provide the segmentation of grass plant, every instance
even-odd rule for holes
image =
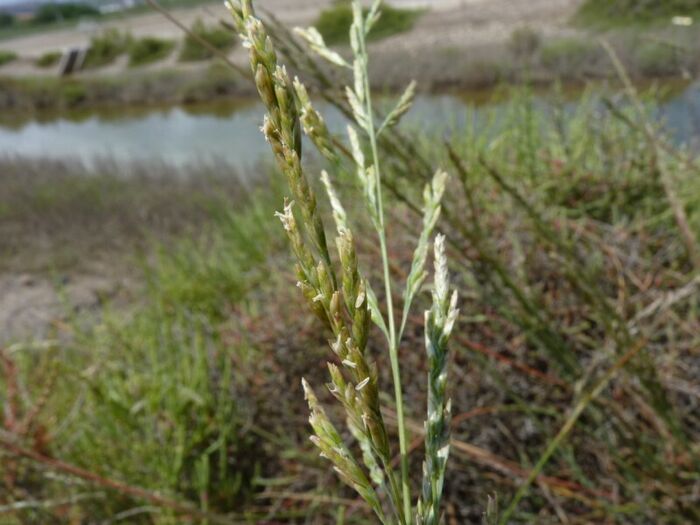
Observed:
[[[457,316],[457,293],[450,293],[443,236],[435,239],[435,279],[432,308],[425,314],[426,345],[430,366],[428,375],[429,393],[426,426],[426,457],[423,468],[423,490],[414,511],[408,466],[406,423],[398,352],[404,324],[397,332],[390,273],[379,152],[376,140],[383,130],[393,127],[410,108],[414,85],[410,86],[381,124],[376,125],[368,76],[367,37],[381,15],[379,0],[365,14],[359,2],[352,3],[353,20],[349,35],[354,58],[352,66],[325,45],[322,35],[314,28],[298,31],[316,53],[333,65],[353,71],[354,85],[345,88],[355,124],[363,131],[372,155],[366,160],[356,128],[348,126],[350,146],[366,209],[377,234],[382,260],[386,315],[381,311],[375,292],[359,271],[352,230],[328,175],[323,175],[336,227],[340,273],[336,274],[314,192],[306,179],[301,162],[301,128],[329,160],[338,158],[320,114],[315,111],[301,82],[290,80],[284,67],[278,64],[276,52],[261,20],[255,17],[251,1],[229,4],[237,28],[248,48],[256,85],[268,112],[262,128],[294,197],[279,215],[297,260],[298,285],[312,310],[332,333],[331,349],[339,362],[329,362],[330,392],[345,409],[348,426],[363,450],[363,469],[329,419],[308,382],[302,381],[311,414],[312,441],[332,464],[342,480],[357,491],[383,524],[438,524],[441,518],[440,502],[449,447],[450,403],[446,397],[447,343]],[[377,372],[366,351],[370,319],[384,332],[391,362],[399,435],[400,475],[393,471],[391,445],[380,405]],[[439,169],[425,191],[423,228],[405,286],[403,312],[404,321],[427,276],[425,269],[429,240],[438,218],[447,175]],[[391,511],[386,513],[379,494],[386,492]],[[296,201],[302,219],[300,228],[292,208]]]
[[[122,263],[133,275],[141,267],[147,299],[128,315],[106,308],[90,323],[66,321],[72,328],[49,329],[48,343],[17,345],[0,350],[1,403],[20,419],[27,419],[26,432],[3,420],[2,440],[11,434],[10,444],[28,457],[39,470],[5,462],[7,449],[0,446],[4,467],[0,502],[6,515],[30,522],[61,521],[60,512],[51,503],[54,498],[76,506],[70,514],[76,519],[90,520],[98,516],[128,516],[132,523],[173,523],[193,509],[211,523],[231,523],[209,515],[212,509],[235,508],[252,497],[258,472],[266,472],[264,451],[246,423],[260,407],[239,373],[257,358],[255,346],[241,342],[235,346],[235,367],[229,343],[218,324],[261,282],[270,254],[283,247],[283,236],[271,222],[260,217],[280,195],[274,186],[243,192],[239,183],[228,186],[228,203],[241,199],[237,213],[220,206],[206,206],[206,188],[201,192],[186,182],[174,182],[170,171],[169,197],[161,193],[166,185],[155,181],[151,192],[145,184],[111,177],[47,179],[35,186],[5,216],[6,223],[16,223],[16,216],[38,206],[51,217],[74,223],[91,222],[115,240],[114,221],[130,222],[129,213],[151,216],[153,222],[138,225],[159,249],[135,268],[136,253]],[[179,209],[180,220],[190,223],[190,230],[177,242],[158,231],[168,221],[156,208],[158,199],[172,203],[192,199],[194,213],[209,213],[209,221],[195,230],[195,222]],[[26,497],[25,483],[35,483],[44,468],[59,475],[45,478],[40,489],[30,489],[36,498],[47,498],[47,505],[12,506]],[[87,251],[110,253],[114,263],[125,239],[107,251],[92,245]],[[129,498],[144,499],[150,504],[134,511]],[[46,436],[42,432],[54,417],[62,422]],[[102,488],[85,494],[83,487],[86,482]],[[21,400],[12,400],[15,388],[26,392]],[[65,194],[55,196],[50,190],[63,184]],[[221,203],[224,188],[219,186],[217,202]],[[85,232],[72,232],[85,243]],[[66,339],[60,345],[52,343],[53,337]],[[241,200],[250,196],[250,207]],[[62,461],[50,463],[57,455]],[[119,273],[119,263],[111,268]],[[101,490],[111,490],[109,498]],[[90,221],[76,218],[90,216]]]
[[[424,185],[432,180],[434,165],[450,166],[452,183],[442,196],[439,228],[445,233],[452,274],[468,313],[451,337],[449,375],[452,406],[451,445],[443,492],[445,519],[477,524],[497,493],[501,516],[490,505],[490,524],[510,514],[509,523],[555,523],[564,515],[572,522],[685,523],[699,518],[694,501],[698,420],[695,402],[698,336],[697,268],[669,201],[680,202],[692,235],[700,223],[698,189],[692,158],[666,141],[651,142],[642,121],[659,134],[650,97],[637,109],[622,103],[615,91],[583,93],[575,108],[561,92],[550,92],[545,103],[525,88],[501,94],[498,107],[468,119],[466,127],[429,135],[407,125],[383,129],[378,138],[393,283],[407,280],[423,224]],[[28,262],[56,262],[59,247],[70,246],[80,264],[121,260],[133,279],[140,273],[129,261],[135,251],[145,252],[145,283],[81,313],[69,308],[66,318],[52,324],[44,342],[5,345],[16,366],[25,412],[36,412],[47,387],[51,394],[33,421],[34,434],[10,435],[13,443],[189,507],[208,510],[207,518],[190,516],[134,493],[124,494],[1,449],[3,465],[17,464],[12,491],[0,480],[0,500],[17,523],[58,522],[67,507],[73,516],[104,521],[141,509],[129,519],[139,524],[216,520],[210,513],[234,522],[335,523],[338,517],[354,525],[378,521],[315,453],[308,441],[307,408],[299,390],[299,376],[315,386],[327,382],[327,336],[298,306],[283,230],[270,219],[284,192],[279,178],[247,196],[237,179],[204,182],[212,172],[231,173],[225,164],[174,176],[168,166],[141,166],[140,180],[98,176],[84,168],[72,177],[56,176],[70,164],[6,162],[2,163],[3,254],[23,254],[2,274],[51,272]],[[336,136],[320,132],[315,141],[328,155],[316,162],[307,151],[304,169],[309,174],[325,169],[354,234],[358,265],[372,285],[382,283],[381,251],[363,199],[351,205],[357,182],[356,165],[338,148]],[[402,335],[400,359],[412,489],[419,494],[424,433],[420,413],[427,396],[427,362],[419,347],[425,344],[424,317],[409,312],[403,331],[401,310],[395,324]],[[210,392],[221,394],[221,385],[233,385],[222,404],[235,408],[226,461],[233,465],[219,487],[218,460],[205,464],[195,436],[222,436]],[[344,424],[346,410],[323,388],[315,388],[316,397],[357,463],[364,469],[362,450]],[[365,356],[377,363],[377,388],[392,392],[391,361],[382,329],[370,329]],[[379,399],[391,444],[397,435],[395,403],[385,393]],[[319,115],[299,97],[300,124],[321,131]],[[182,445],[184,462],[179,471],[163,448]],[[0,370],[0,403],[7,404],[8,375]],[[326,198],[317,204],[323,222],[334,220]],[[431,296],[420,292],[413,302],[430,309]],[[238,465],[244,472],[238,492],[232,490]],[[208,373],[194,372],[193,362],[207,362]],[[370,159],[369,141],[360,139],[362,153]],[[149,400],[148,411],[137,404],[143,392]],[[255,455],[262,458],[257,468],[244,460]],[[74,276],[64,264],[56,277]],[[398,449],[394,448],[395,475],[399,477]],[[137,250],[124,238],[138,235]],[[123,448],[124,435],[139,446]],[[676,191],[669,200],[664,184]],[[388,493],[375,490],[383,503]]]

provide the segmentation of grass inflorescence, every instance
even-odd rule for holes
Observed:
[[[438,524],[442,516],[440,506],[449,442],[450,403],[446,396],[446,346],[457,316],[457,293],[450,292],[443,236],[435,240],[435,278],[432,309],[426,313],[426,343],[429,360],[429,389],[423,491],[414,510],[408,460],[406,424],[398,353],[404,324],[397,330],[393,301],[378,142],[379,134],[395,126],[410,107],[414,92],[413,83],[381,123],[375,123],[368,71],[367,37],[381,18],[380,0],[365,12],[357,1],[352,3],[353,20],[348,32],[354,59],[352,65],[326,46],[322,35],[314,28],[297,30],[314,52],[334,66],[353,71],[354,85],[345,89],[354,123],[363,133],[371,154],[365,157],[357,129],[351,124],[347,129],[354,165],[369,219],[375,229],[382,260],[386,313],[382,312],[372,285],[360,274],[352,229],[327,172],[322,176],[333,212],[340,269],[336,274],[315,194],[307,179],[301,161],[301,128],[337,170],[339,157],[321,117],[312,106],[304,85],[296,79],[294,84],[278,61],[275,48],[261,21],[255,17],[251,1],[229,4],[237,28],[250,51],[250,61],[258,90],[267,110],[262,130],[273,151],[281,171],[287,176],[289,187],[300,211],[301,222],[297,222],[291,201],[279,215],[297,261],[298,284],[312,311],[332,333],[331,346],[335,359],[329,363],[330,391],[345,410],[348,428],[361,446],[364,469],[349,449],[306,380],[302,381],[311,414],[312,440],[346,484],[355,490],[383,524]],[[380,404],[377,368],[366,352],[371,319],[384,334],[391,366],[397,416],[400,472],[396,473],[392,465],[392,447]],[[447,175],[438,169],[431,184],[426,186],[423,230],[414,254],[411,272],[405,284],[403,315],[404,321],[427,275],[425,268],[427,247],[439,213]],[[386,507],[379,495],[386,492]]]

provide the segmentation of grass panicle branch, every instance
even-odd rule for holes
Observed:
[[[457,304],[457,290],[450,294],[444,235],[438,235],[435,241],[435,282],[433,292],[433,303],[431,309],[425,313],[425,333],[426,347],[429,363],[428,388],[428,415],[425,425],[425,438],[426,458],[424,464],[422,496],[417,509],[417,524],[422,525],[438,525],[440,521],[440,506],[446,465],[449,454],[450,434],[449,429],[451,410],[451,403],[446,395],[448,354],[447,343],[458,315]]]
[[[326,415],[310,385],[302,378],[302,384],[311,413],[309,421],[314,431],[311,441],[321,450],[321,455],[333,463],[336,471],[345,482],[356,490],[375,512],[383,524],[387,522],[383,512],[382,507],[376,492],[362,469],[355,461],[339,433]]]
[[[441,209],[440,202],[444,193],[448,174],[442,171],[437,171],[431,183],[426,185],[424,191],[424,207],[423,226],[413,258],[410,272],[408,276],[404,293],[404,305],[401,326],[399,332],[399,342],[402,337],[413,300],[420,290],[423,283],[428,276],[425,270],[430,238],[439,218]]]

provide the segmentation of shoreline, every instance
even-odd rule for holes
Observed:
[[[71,113],[130,109],[138,111],[179,106],[189,108],[219,103],[230,104],[238,102],[244,104],[257,96],[252,82],[224,64],[215,62],[204,68],[148,70],[125,75],[117,74],[81,75],[73,77],[32,76],[10,77],[0,75],[0,109],[3,113],[1,124],[47,115],[58,117]],[[619,83],[619,79],[611,65],[573,74],[562,74],[536,64],[521,66],[517,69],[492,69],[487,62],[476,62],[477,67],[463,67],[458,75],[454,71],[441,75],[419,73],[421,57],[413,57],[410,68],[406,68],[400,76],[384,65],[388,63],[397,63],[396,59],[382,55],[375,61],[374,68],[384,74],[374,76],[377,80],[374,89],[379,93],[398,96],[412,79],[417,81],[419,93],[430,95],[465,95],[486,101],[501,87],[528,86],[538,90],[546,90],[560,84],[567,90],[580,90],[593,83],[604,82]],[[652,85],[656,82],[686,84],[695,80],[700,73],[700,64],[682,68],[677,71],[659,71],[654,74],[645,74],[626,62],[631,77],[638,86]],[[433,63],[433,68],[439,69],[439,64]]]
[[[253,84],[235,71],[214,63],[202,74],[194,74],[190,71],[164,70],[128,76],[85,76],[70,78],[57,78],[45,76],[17,77],[0,77],[0,110],[3,114],[0,125],[10,126],[34,118],[48,119],[59,118],[67,115],[78,116],[82,113],[121,111],[127,109],[134,113],[176,107],[196,109],[218,104],[243,104],[255,100],[256,94]],[[437,78],[431,81],[418,78],[418,93],[426,95],[451,95],[466,96],[477,101],[488,102],[500,88],[524,86],[545,91],[560,85],[567,91],[580,91],[590,84],[601,83],[619,84],[619,78],[611,70],[607,74],[564,76],[556,76],[540,71],[511,72],[485,79],[477,73],[460,78],[454,77]],[[632,78],[639,86],[652,86],[658,82],[682,85],[690,84],[699,76],[697,71],[674,74],[641,76],[632,74]],[[412,79],[406,75],[406,79],[390,78],[378,81],[374,89],[379,93],[397,96]]]

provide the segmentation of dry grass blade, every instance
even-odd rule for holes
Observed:
[[[499,521],[500,525],[508,525],[508,521],[515,511],[520,501],[526,494],[530,486],[538,477],[540,473],[550,459],[572,430],[581,415],[592,401],[596,399],[620,370],[646,345],[646,341],[641,340],[615,363],[604,375],[576,404],[559,432],[550,442],[523,484],[519,488],[512,500],[501,516]]]
[[[141,488],[130,485],[108,478],[54,458],[48,457],[20,446],[8,438],[0,435],[0,447],[15,456],[29,459],[38,463],[46,468],[76,477],[101,487],[116,491],[121,494],[145,501],[160,507],[169,509],[181,515],[209,521],[211,523],[219,525],[238,525],[238,521],[214,514],[203,512],[186,504],[153,493]]]

